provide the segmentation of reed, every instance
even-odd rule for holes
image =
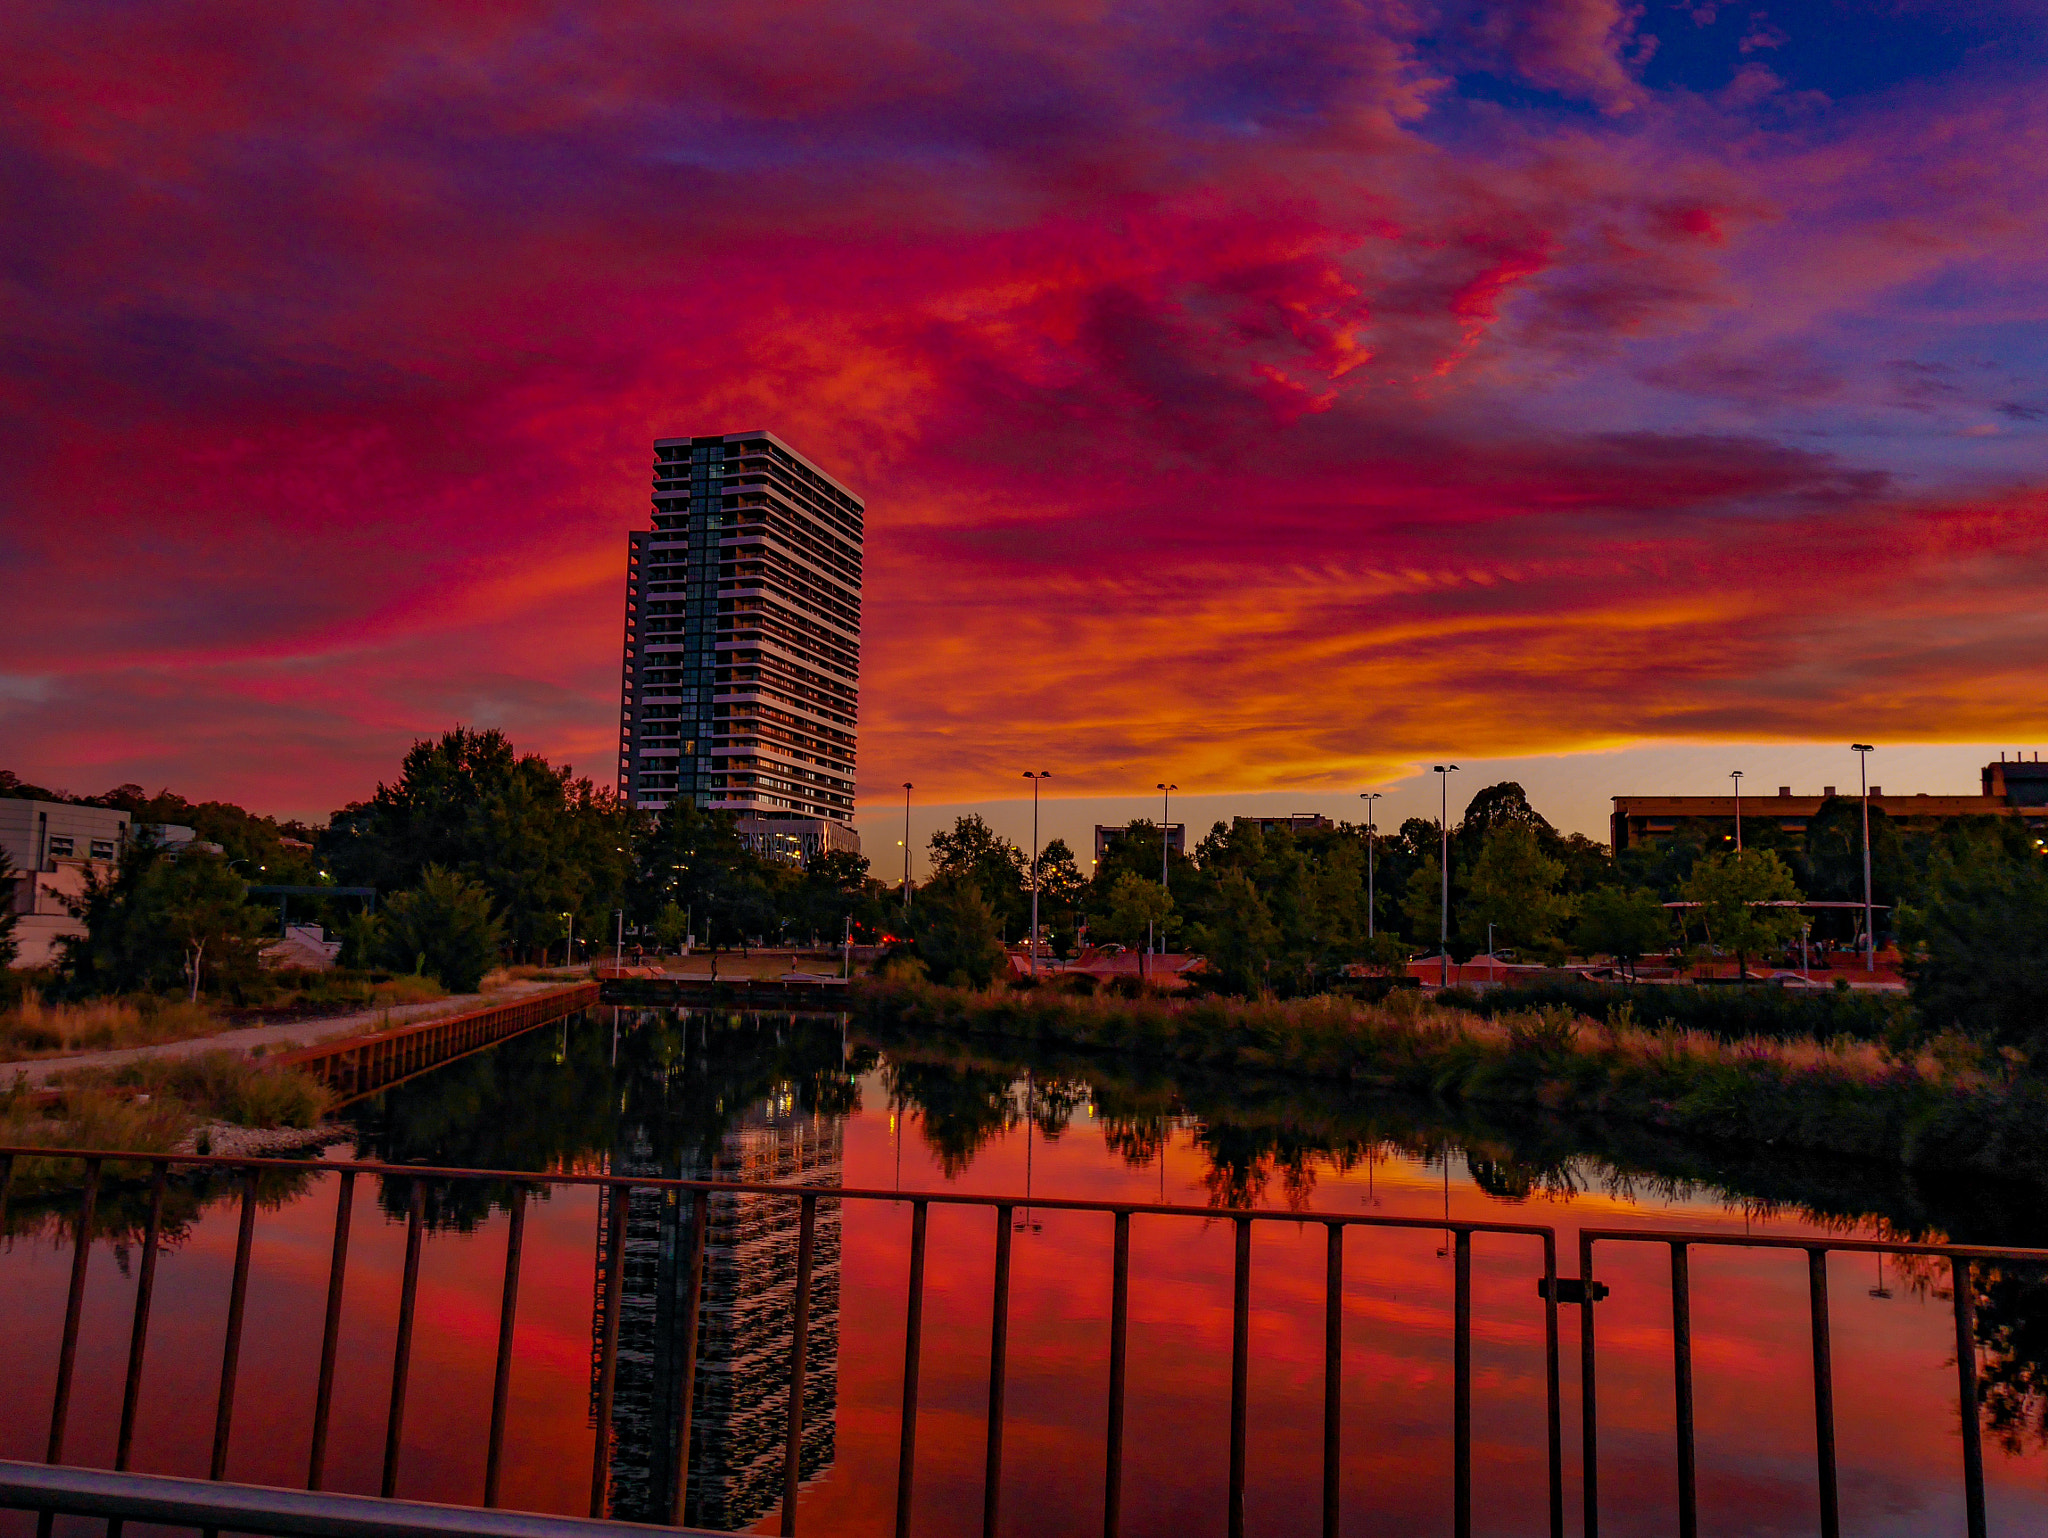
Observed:
[[[2048,1112],[2048,1086],[1961,1040],[1943,1039],[1910,1053],[1846,1035],[1823,1041],[1751,1036],[1731,1039],[1708,1031],[1639,1023],[1626,1003],[1598,1020],[1559,1004],[1487,1017],[1440,1005],[1420,992],[1397,992],[1379,1005],[1326,997],[1282,1002],[1085,997],[1048,990],[985,994],[902,981],[862,984],[856,1006],[878,1028],[931,1037],[1004,1037],[1087,1051],[1130,1054],[1217,1069],[1275,1073],[1433,1095],[1451,1103],[1526,1105],[1561,1118],[1645,1126],[1723,1142],[1825,1151],[1925,1168],[2014,1176],[2048,1184],[2048,1144],[2037,1135]]]

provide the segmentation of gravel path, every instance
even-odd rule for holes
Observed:
[[[540,979],[510,983],[488,994],[456,995],[426,1003],[224,1031],[210,1036],[146,1046],[12,1062],[0,1062],[0,1084],[10,1085],[23,1075],[32,1088],[47,1084],[55,1075],[82,1067],[117,1067],[148,1058],[179,1057],[220,1050],[246,1053],[259,1045],[268,1050],[286,1043],[304,1047],[334,1037],[361,1034],[428,1018],[460,1013],[487,1005],[511,1002],[528,994],[559,988],[572,979]]]

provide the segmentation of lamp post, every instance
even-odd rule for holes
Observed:
[[[1039,841],[1039,802],[1040,782],[1051,777],[1050,771],[1026,772],[1022,776],[1032,781],[1033,787],[1031,947],[1030,976],[1036,978],[1039,944],[1039,900],[1041,875]]]
[[[1734,786],[1734,828],[1735,850],[1739,858],[1743,848],[1740,805],[1740,780],[1744,774],[1742,770],[1731,771],[1730,776]]]
[[[1373,804],[1383,794],[1376,792],[1360,793],[1360,798],[1367,801],[1368,865],[1368,940],[1375,938],[1375,852],[1374,848],[1376,828],[1374,819],[1375,809]]]
[[[1867,772],[1867,756],[1875,747],[1865,744],[1853,744],[1851,750],[1858,754],[1862,810],[1862,853],[1865,919],[1866,973],[1874,973],[1874,909],[1872,897],[1872,869],[1869,814],[1869,792]]]
[[[1162,782],[1156,786],[1162,793],[1162,821],[1161,825],[1162,841],[1162,890],[1170,896],[1168,853],[1168,820],[1170,816],[1170,793],[1179,787],[1175,784]],[[1164,955],[1164,928],[1162,919],[1158,941],[1158,954]]]
[[[910,823],[912,782],[905,782],[902,787],[905,791],[905,835],[903,846],[905,850],[903,884],[903,906],[907,917],[911,903],[911,852]]]
[[[1447,798],[1448,773],[1457,772],[1459,766],[1454,764],[1432,766],[1440,778],[1441,892],[1440,940],[1440,986],[1448,988],[1448,905],[1449,883]]]

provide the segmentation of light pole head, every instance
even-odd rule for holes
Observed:
[[[1874,750],[1873,745],[1863,744],[1851,744],[1851,750],[1859,753],[1866,754]]]

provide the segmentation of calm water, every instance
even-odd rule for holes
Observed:
[[[1219,1082],[846,1038],[837,1022],[605,1010],[457,1063],[356,1108],[357,1144],[328,1156],[536,1170],[614,1168],[881,1187],[1494,1219],[1555,1225],[1568,1272],[1580,1226],[1945,1237],[1989,1244],[2048,1245],[2048,1208],[2031,1192],[1934,1185],[1805,1158],[1732,1160],[1697,1148],[1546,1122],[1479,1124],[1424,1105],[1237,1079]],[[1817,1527],[1805,1257],[1700,1250],[1692,1261],[1701,1526],[1705,1533],[1809,1533]],[[1441,1230],[1352,1232],[1346,1250],[1345,1531],[1399,1535],[1451,1530],[1451,1263]],[[1962,1529],[1952,1325],[1944,1278],[1838,1257],[1830,1272],[1844,1533],[1915,1534]],[[1184,1537],[1225,1531],[1232,1267],[1230,1224],[1145,1217],[1134,1220],[1124,1530]],[[1013,1534],[1100,1531],[1111,1220],[1105,1216],[1020,1209],[1014,1230],[1003,1528]],[[840,1203],[821,1210],[801,1524],[813,1534],[888,1533],[893,1521],[909,1204]],[[712,1304],[697,1412],[691,1519],[722,1527],[775,1528],[795,1221],[773,1204],[730,1202],[714,1216]],[[460,1503],[480,1498],[506,1228],[502,1191],[430,1189],[399,1494]],[[594,1427],[592,1348],[603,1219],[594,1192],[564,1190],[529,1207],[503,1503],[578,1514],[587,1509]],[[322,1172],[268,1191],[257,1227],[229,1478],[303,1483],[337,1182]],[[1260,1224],[1253,1248],[1248,1527],[1266,1535],[1315,1530],[1320,1488],[1324,1236],[1319,1225]],[[931,1535],[979,1530],[993,1266],[991,1213],[931,1210],[915,1529]],[[1534,1241],[1480,1236],[1474,1247],[1475,1531],[1545,1531],[1541,1257]],[[1601,1251],[1602,1516],[1608,1533],[1662,1534],[1675,1528],[1668,1262],[1661,1247]],[[231,1191],[184,1190],[159,1272],[135,1463],[144,1471],[206,1473],[237,1221]],[[655,1514],[674,1424],[678,1213],[650,1194],[627,1207],[611,1509],[636,1520]],[[357,1196],[327,1486],[375,1493],[381,1466],[408,1192],[369,1180]],[[2048,1380],[2048,1291],[2015,1275],[1983,1289],[1989,1409],[1985,1452],[1994,1532],[2048,1532],[2048,1486],[2034,1385]],[[41,1457],[70,1261],[55,1201],[17,1203],[0,1268],[8,1393],[0,1397],[0,1457]],[[142,1203],[113,1193],[91,1265],[67,1459],[111,1463],[125,1362]],[[1578,1525],[1575,1310],[1564,1313],[1567,1511]]]

